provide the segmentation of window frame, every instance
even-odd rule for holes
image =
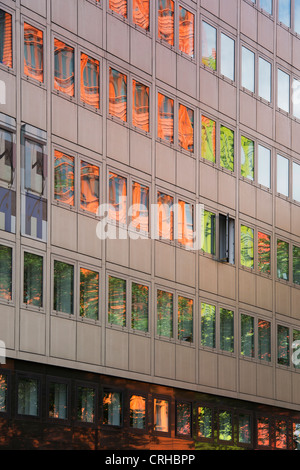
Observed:
[[[165,286],[160,284],[156,284],[155,287],[155,336],[157,340],[170,342],[175,344],[176,340],[176,325],[175,325],[177,317],[176,312],[176,293],[175,289],[171,288],[167,285]],[[157,303],[158,295],[157,297],[158,291],[161,291],[168,294],[172,294],[172,336],[167,336],[159,335],[158,330],[158,307]]]
[[[77,205],[78,209],[78,213],[84,215],[93,219],[98,219],[97,211],[94,213],[81,207],[81,163],[83,162],[93,166],[97,167],[99,174],[99,192],[98,196],[99,202],[98,207],[101,203],[103,193],[102,188],[102,162],[97,161],[90,158],[82,154],[81,154],[74,158],[78,161],[78,169],[77,173],[79,181],[78,182],[78,190],[76,190],[77,186],[76,177],[76,170],[74,165],[74,173],[75,171],[74,180],[74,192],[77,193],[78,200]],[[73,198],[76,200],[76,193]]]
[[[125,413],[124,405],[125,401],[125,393],[124,389],[118,387],[112,386],[109,385],[111,384],[103,384],[100,391],[101,397],[101,407],[100,416],[101,424],[106,430],[110,429],[113,430],[118,431],[123,428],[124,428],[125,422],[124,423]],[[104,423],[104,411],[103,402],[105,394],[106,393],[115,393],[120,394],[121,413],[120,414],[120,424],[116,425],[117,424],[112,424]]]
[[[187,292],[185,292],[181,290],[176,290],[175,305],[176,312],[175,331],[175,337],[176,343],[180,344],[180,346],[186,346],[191,348],[195,348],[197,337],[196,339],[195,324],[195,314],[197,311],[194,294],[191,294]],[[192,306],[193,308],[192,312],[193,316],[192,321],[192,340],[190,341],[186,341],[182,339],[179,338],[179,297],[183,297],[182,298],[193,302]]]
[[[50,375],[46,377],[46,391],[47,417],[46,419],[48,422],[60,424],[70,425],[72,419],[71,396],[71,380],[65,377],[55,376]],[[49,416],[50,410],[49,411],[50,405],[50,387],[51,383],[58,384],[63,384],[67,386],[66,396],[67,402],[66,409],[67,417],[66,419],[58,417],[57,418]]]
[[[237,431],[237,445],[246,449],[251,449],[253,448],[254,438],[254,418],[253,413],[251,410],[245,409],[239,409],[236,411]],[[240,416],[243,415],[248,415],[250,418],[250,423],[251,439],[249,443],[245,443],[241,442],[239,437],[240,421]]]
[[[11,370],[4,367],[0,364],[0,375],[2,375],[6,376],[6,383],[7,387],[6,398],[6,410],[2,412],[0,412],[0,418],[10,419],[8,418],[10,418],[12,414],[12,409],[11,411],[12,403],[11,405],[12,399],[11,400],[12,382],[12,374]]]
[[[148,434],[149,430],[149,405],[148,401],[149,401],[148,393],[146,392],[141,392],[140,390],[133,388],[135,389],[127,389],[127,395],[128,403],[127,410],[125,410],[125,417],[126,421],[128,424],[129,433],[133,433],[138,435],[141,434]],[[145,427],[143,428],[135,428],[130,425],[130,417],[131,411],[130,404],[130,400],[132,396],[136,396],[141,397],[145,399]]]
[[[172,409],[172,404],[171,397],[167,395],[163,395],[154,393],[152,396],[152,416],[153,430],[153,434],[157,436],[161,436],[170,437],[171,435],[171,421],[172,415],[171,417]],[[155,400],[159,400],[166,401],[168,404],[168,431],[159,431],[155,430]]]
[[[48,73],[47,70],[47,63],[46,56],[45,52],[47,51],[47,37],[46,30],[45,26],[39,23],[33,18],[28,17],[25,15],[21,15],[21,21],[22,41],[23,47],[21,47],[21,54],[22,74],[22,78],[31,83],[37,85],[42,88],[46,90],[46,81]],[[43,36],[43,80],[39,81],[25,74],[24,67],[25,56],[24,52],[25,38],[24,23],[28,24],[42,32]]]
[[[17,163],[16,140],[16,119],[4,113],[0,113],[0,130],[10,134],[12,138],[12,146],[11,165],[11,169],[12,173],[10,182],[5,181],[1,179],[0,181],[0,185],[2,188],[9,189],[15,191],[17,185],[16,181]]]
[[[77,275],[78,277],[77,270],[77,262],[72,259],[56,255],[53,255],[51,261],[52,284],[51,295],[51,310],[50,308],[51,315],[59,316],[65,318],[72,320],[76,320],[77,315],[76,314],[78,306],[77,301],[77,296],[75,291],[76,283]],[[55,301],[54,292],[55,283],[54,276],[54,266],[56,261],[73,267],[73,313],[68,313],[57,310],[54,309],[54,299]]]
[[[216,411],[217,419],[217,429],[216,427],[217,433],[217,442],[222,445],[227,445],[231,446],[234,445],[234,432],[235,416],[234,409],[230,407],[229,408],[226,404],[223,406],[218,406]],[[230,413],[231,417],[231,438],[230,440],[226,440],[220,439],[220,414],[221,412],[225,412]]]
[[[12,18],[11,20],[12,22],[12,53],[12,67],[11,67],[0,62],[0,68],[5,71],[14,75],[16,75],[17,70],[16,69],[16,47],[17,43],[16,38],[16,11],[11,8],[7,5],[1,4],[0,9],[6,13],[10,14]]]
[[[129,323],[128,328],[130,332],[135,334],[136,335],[140,335],[144,337],[150,337],[151,335],[152,327],[150,315],[151,315],[152,307],[152,302],[151,281],[150,281],[143,279],[138,279],[135,277],[131,277],[128,283],[129,285],[129,320],[128,318]],[[132,284],[142,285],[143,286],[148,287],[148,327],[147,331],[136,329],[132,327]]]
[[[15,381],[16,390],[15,399],[15,418],[18,420],[27,420],[35,422],[41,422],[42,418],[42,405],[44,400],[42,398],[43,385],[42,380],[42,376],[39,374],[28,372],[16,370]],[[29,415],[18,412],[19,397],[18,396],[18,388],[19,384],[22,379],[27,379],[36,381],[37,385],[37,415]]]
[[[75,393],[74,413],[75,415],[74,419],[76,423],[76,424],[82,426],[92,428],[96,428],[99,421],[99,388],[97,383],[91,382],[91,383],[84,381],[80,380],[76,380],[75,385],[74,383]],[[94,398],[94,421],[92,422],[83,421],[78,419],[77,411],[77,407],[79,398],[79,389],[80,387],[84,388],[93,389],[95,393]]]
[[[77,67],[75,70],[77,77],[75,77],[76,85],[76,89],[79,90],[78,95],[78,105],[89,110],[94,112],[99,115],[103,115],[103,106],[104,102],[103,95],[103,63],[102,58],[95,52],[85,48],[78,46],[77,55],[76,59]],[[98,108],[82,100],[81,95],[82,76],[81,73],[81,60],[82,54],[86,55],[90,59],[94,59],[92,60],[98,61],[99,67],[98,88],[99,86],[99,97]],[[95,4],[102,8],[101,2]]]
[[[138,176],[136,178],[134,174],[130,174],[126,177],[127,181],[127,220],[128,232],[137,234],[138,238],[149,239],[151,235],[152,231],[152,215],[151,211],[152,191],[152,182],[145,179],[143,179]],[[134,228],[132,226],[133,221],[131,208],[133,204],[133,186],[135,182],[140,185],[148,188],[148,231],[137,230]]]
[[[190,440],[193,438],[194,430],[195,427],[193,421],[193,401],[190,401],[185,398],[183,400],[179,395],[175,400],[175,434],[176,438],[186,440]],[[178,431],[177,427],[178,423],[177,406],[179,404],[187,405],[189,406],[190,416],[189,423],[190,421],[190,430],[189,434],[180,434]]]
[[[21,273],[21,303],[22,307],[26,310],[30,310],[35,311],[41,313],[46,313],[46,304],[45,300],[46,286],[46,253],[43,251],[34,249],[34,248],[23,245],[21,247],[21,268],[22,266]],[[43,274],[42,293],[42,306],[36,306],[24,303],[24,274],[25,264],[24,266],[25,258],[25,252],[34,255],[41,256],[43,264],[42,270]]]
[[[12,272],[11,275],[11,299],[9,300],[1,299],[0,297],[0,304],[13,307],[16,305],[16,298],[17,300],[16,291],[16,276],[14,275],[16,267],[16,247],[14,243],[9,240],[3,239],[0,241],[0,245],[10,248],[12,250],[11,253]]]
[[[52,64],[52,81],[51,88],[53,95],[56,95],[69,101],[74,103],[78,102],[78,69],[78,46],[73,40],[66,36],[64,36],[52,30],[51,37]],[[55,39],[74,49],[73,50],[74,72],[74,92],[73,96],[66,93],[55,88]]]
[[[254,417],[255,422],[255,426],[256,434],[255,439],[256,447],[259,449],[267,450],[271,450],[273,446],[273,439],[272,430],[273,432],[272,425],[272,416],[267,413],[257,412],[259,413],[255,413],[255,419]],[[258,420],[262,420],[260,419],[266,419],[268,420],[269,438],[269,443],[268,445],[260,444],[258,442],[258,428],[257,423],[258,425]]]
[[[160,89],[162,88],[156,88],[156,98],[155,96],[156,103],[156,117],[155,115],[156,121],[156,128],[155,133],[156,141],[169,147],[174,149],[178,147],[178,134],[177,130],[178,122],[178,110],[177,101],[176,97],[167,91]],[[172,140],[168,140],[158,136],[159,131],[160,113],[158,102],[158,95],[161,95],[169,100],[173,102],[173,127],[172,125],[173,131]]]
[[[122,331],[129,331],[129,320],[130,312],[129,314],[130,301],[129,297],[130,293],[129,286],[130,282],[130,278],[121,271],[119,272],[114,271],[110,270],[106,270],[106,294],[105,323],[106,327],[117,330]],[[109,278],[112,277],[120,280],[125,281],[125,294],[126,298],[125,303],[125,321],[123,325],[120,325],[115,323],[109,322]]]
[[[218,431],[218,426],[216,426],[216,418],[217,412],[214,403],[206,402],[198,402],[197,400],[196,407],[196,424],[195,428],[196,434],[196,440],[200,442],[213,443],[214,443],[215,437],[215,432]],[[211,411],[211,437],[200,437],[199,434],[200,430],[199,429],[199,407],[202,408],[209,408]]]
[[[83,322],[90,323],[94,325],[97,324],[97,325],[101,324],[101,289],[102,285],[101,281],[102,279],[102,275],[101,268],[85,263],[78,261],[77,268],[77,279],[74,271],[74,280],[76,280],[74,288],[78,285],[77,294],[74,295],[78,297],[77,302],[78,308],[75,312],[75,318]],[[85,269],[95,273],[98,275],[98,299],[97,318],[95,319],[80,315],[81,301],[80,302],[81,290],[81,283],[80,281],[81,269]]]
[[[56,144],[52,144],[52,160],[53,164],[51,165],[52,171],[52,204],[58,207],[67,209],[69,211],[77,212],[79,208],[78,207],[78,197],[80,198],[78,187],[78,174],[80,175],[80,168],[78,173],[78,154],[75,152]],[[55,198],[55,151],[59,152],[73,159],[74,163],[74,201],[73,205]]]
[[[254,361],[256,361],[257,357],[257,346],[256,348],[257,340],[257,319],[253,314],[249,314],[249,313],[243,310],[241,310],[239,314],[239,347],[239,358],[243,360]],[[251,318],[253,321],[253,355],[249,356],[249,355],[242,354],[242,316]]]

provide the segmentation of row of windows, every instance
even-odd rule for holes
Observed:
[[[290,431],[295,441],[300,424],[296,421],[291,421],[284,417],[277,418],[262,414],[257,416],[246,410],[234,410],[230,408],[203,403],[195,403],[179,400],[172,404],[170,398],[158,395],[149,396],[143,393],[125,391],[104,386],[100,392],[97,384],[76,383],[75,388],[75,403],[71,402],[71,388],[75,386],[68,380],[51,377],[47,377],[46,386],[47,417],[49,421],[64,423],[69,422],[72,416],[78,424],[93,425],[100,423],[104,426],[115,427],[119,428],[123,426],[140,433],[147,432],[151,430],[162,435],[170,436],[173,419],[173,406],[175,407],[174,412],[175,436],[211,442],[217,437],[217,441],[229,445],[240,445],[250,446],[254,444],[254,434],[257,446],[266,447],[274,446],[279,449],[287,449],[290,445]],[[19,373],[17,377],[17,416],[25,418],[39,418],[41,414],[41,378]],[[0,415],[8,414],[9,408],[8,398],[10,385],[8,373],[1,373],[0,378]],[[237,433],[234,438],[234,430],[237,426]],[[74,410],[72,414],[71,404]]]

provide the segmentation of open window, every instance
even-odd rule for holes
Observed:
[[[228,215],[219,214],[219,261],[226,262],[231,264],[235,264],[235,221]]]

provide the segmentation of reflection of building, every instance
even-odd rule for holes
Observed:
[[[294,359],[293,342],[300,341],[300,196],[299,107],[292,92],[300,83],[299,38],[299,13],[295,3],[284,0],[59,0],[0,0],[0,79],[6,83],[7,97],[0,109],[0,341],[5,343],[6,363],[0,365],[0,448],[96,448],[197,449],[206,448],[295,449],[300,423],[300,367]],[[100,239],[98,205],[110,203],[108,214],[102,216],[122,239]],[[201,245],[193,250],[193,232],[201,233]],[[201,203],[205,207],[199,218],[197,209]]]

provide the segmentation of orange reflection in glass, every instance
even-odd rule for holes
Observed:
[[[12,68],[12,15],[0,9],[0,29],[1,33],[0,54],[0,63]]]
[[[81,52],[81,85],[80,89],[81,95],[81,100],[86,103],[99,109],[99,96],[100,98],[99,89],[99,61],[89,57],[85,54]]]
[[[126,18],[127,18],[127,0],[109,0],[109,8],[113,11],[121,15]]]
[[[132,120],[132,124],[137,127],[149,133],[149,87],[142,84],[134,80],[132,81],[133,95]]]
[[[126,178],[110,172],[109,177],[109,202],[110,206],[109,215],[110,219],[117,222],[126,223],[127,188],[126,183]]]
[[[148,187],[134,181],[132,189],[132,221],[131,223],[134,228],[140,231],[148,232],[149,228],[148,216],[149,212],[149,187]]]
[[[74,206],[74,157],[69,156],[55,149],[54,154],[54,195],[55,199],[59,201]]]
[[[287,423],[283,420],[277,420],[276,423],[276,448],[281,449],[286,449],[287,447]]]
[[[194,56],[194,15],[190,12],[184,8],[180,6],[179,9],[179,49],[183,52],[192,57]]]
[[[74,96],[75,89],[74,80],[75,75],[74,72],[74,49],[58,39],[54,39],[54,66],[55,70],[54,77],[54,88],[70,96]]]
[[[168,432],[169,428],[169,420],[168,416],[169,412],[169,404],[167,400],[155,399],[154,400],[154,430],[157,431],[164,432]]]
[[[158,212],[158,236],[163,239],[169,240],[173,240],[173,219],[174,215],[173,210],[173,197],[162,193],[158,192],[157,196]]]
[[[257,419],[257,439],[258,445],[263,446],[269,446],[270,444],[270,433],[269,422],[268,418],[262,418],[264,417]]]
[[[137,429],[144,429],[145,427],[146,409],[146,401],[144,397],[136,395],[132,395],[130,398],[130,427]]]
[[[113,116],[117,117],[123,121],[127,121],[127,77],[126,75],[115,70],[111,68],[109,70],[109,113]]]
[[[216,122],[202,115],[201,118],[201,157],[206,159],[212,162],[216,162]]]
[[[185,106],[179,103],[178,131],[179,145],[184,149],[192,152],[194,149],[194,135],[193,131],[194,123],[194,114],[193,110],[189,109]]]
[[[81,161],[81,196],[80,205],[81,209],[86,210],[95,214],[97,211],[99,204],[99,168],[96,166],[86,162]]]
[[[174,45],[174,0],[158,0],[158,39],[162,39],[171,45]]]
[[[25,75],[26,75],[39,81],[39,82],[43,82],[43,32],[36,28],[24,22],[24,71]]]
[[[145,30],[149,30],[149,0],[132,0],[132,8],[133,22],[137,25]]]
[[[193,205],[180,200],[178,202],[178,241],[181,245],[192,247],[193,245]]]
[[[169,142],[173,143],[174,139],[174,101],[170,98],[167,97],[160,93],[158,93],[158,137]]]

